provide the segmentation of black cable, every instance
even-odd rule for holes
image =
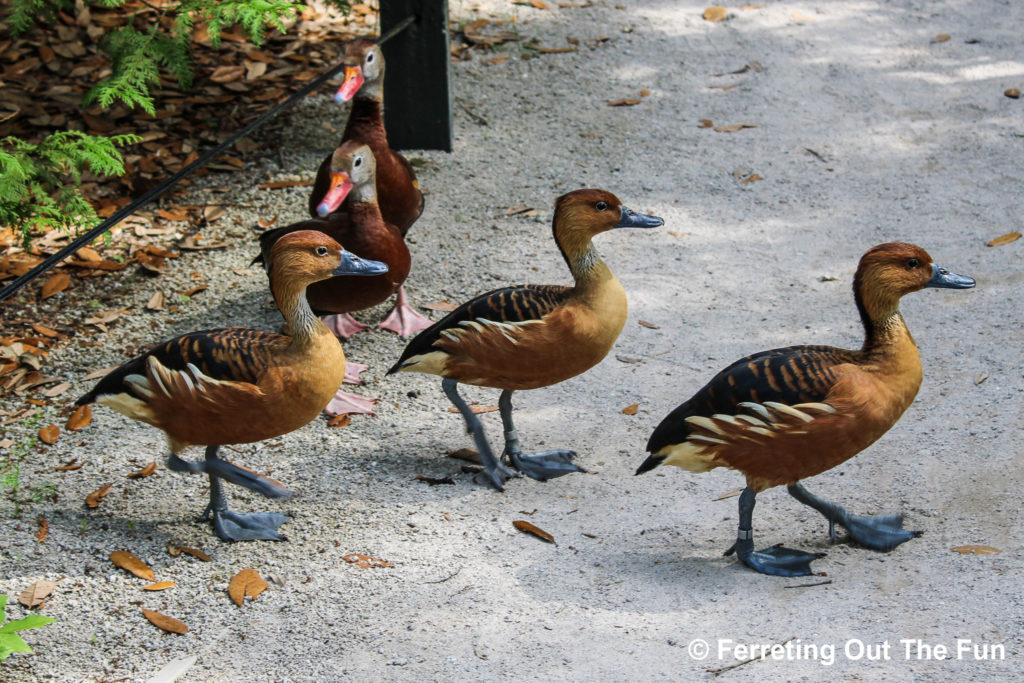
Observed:
[[[268,110],[219,145],[206,152],[194,161],[140,196],[92,229],[76,238],[65,247],[50,256],[0,290],[0,302],[4,301],[26,285],[85,245],[113,227],[145,205],[163,194],[181,180],[225,151],[241,138],[245,137],[270,119],[331,79],[345,68],[344,63],[340,63],[299,90],[286,100]],[[376,42],[381,44],[392,38],[411,24],[417,18],[410,14]]]

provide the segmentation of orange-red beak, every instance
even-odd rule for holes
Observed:
[[[331,181],[330,186],[323,199],[317,207],[317,212],[321,217],[325,217],[337,210],[341,205],[353,186],[350,178],[347,173],[343,172],[331,173]]]
[[[351,100],[364,82],[364,78],[360,66],[345,66],[345,77],[342,85],[337,92],[334,97],[335,102],[340,103]]]

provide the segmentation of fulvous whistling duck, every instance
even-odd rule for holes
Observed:
[[[269,266],[271,248],[282,236],[298,230],[319,230],[345,245],[347,249],[363,258],[383,262],[388,266],[387,272],[373,277],[336,277],[311,284],[307,290],[307,296],[313,309],[337,336],[344,338],[350,335],[353,325],[364,328],[349,316],[347,312],[362,310],[383,302],[400,289],[410,270],[411,257],[403,238],[395,226],[384,221],[377,200],[377,188],[375,182],[375,158],[369,146],[353,141],[342,143],[334,154],[334,165],[342,179],[339,183],[338,202],[349,197],[347,212],[329,212],[326,218],[306,220],[289,226],[266,231],[260,235],[261,255],[264,264]],[[329,413],[372,413],[372,401],[346,392],[339,392],[327,407]],[[345,380],[359,382],[350,374]],[[401,300],[395,310],[403,306]]]
[[[637,213],[623,206],[616,196],[604,190],[585,189],[567,193],[556,200],[553,224],[554,238],[575,280],[574,286],[524,285],[497,289],[472,299],[414,338],[388,373],[414,371],[440,375],[444,392],[465,418],[491,483],[500,491],[509,476],[519,476],[494,457],[479,420],[456,390],[459,382],[502,389],[499,406],[504,429],[504,454],[518,471],[540,481],[583,470],[570,462],[576,453],[568,450],[554,450],[523,456],[512,418],[512,391],[553,385],[586,371],[605,357],[623,328],[628,313],[624,289],[592,245],[591,237],[614,228],[653,228],[664,224],[661,218]]]
[[[166,341],[109,373],[75,405],[96,402],[165,431],[169,446],[168,468],[175,471],[208,473],[210,482],[210,501],[200,521],[211,520],[216,533],[224,540],[281,540],[276,528],[288,518],[278,513],[237,514],[228,509],[221,478],[276,499],[291,494],[279,484],[216,457],[220,445],[254,442],[271,438],[296,430],[317,416],[343,381],[345,358],[339,341],[310,310],[305,294],[308,285],[335,275],[376,275],[387,269],[383,263],[360,259],[322,232],[302,231],[286,235],[275,244],[272,253],[274,298],[287,321],[290,337],[242,327],[194,332]],[[205,462],[187,462],[177,455],[188,445],[206,445]]]
[[[738,539],[725,555],[735,552],[744,564],[762,573],[783,576],[811,575],[810,562],[823,555],[776,546],[754,552],[752,517],[756,494],[773,486],[786,485],[791,496],[825,515],[833,539],[836,523],[847,529],[852,540],[869,548],[885,552],[922,533],[902,529],[902,515],[859,517],[810,493],[798,482],[839,465],[870,445],[892,427],[913,400],[923,379],[919,351],[898,308],[901,296],[928,287],[968,289],[976,284],[972,278],[955,274],[935,264],[925,250],[912,244],[895,242],[875,246],[862,257],[852,283],[855,299],[865,331],[865,341],[860,351],[824,346],[794,346],[769,350],[740,359],[717,374],[708,384],[667,416],[654,431],[646,448],[651,454],[635,473],[641,474],[661,465],[672,465],[697,473],[723,466],[741,471],[747,480],[739,501]]]
[[[353,199],[345,200],[345,168],[339,156],[340,148],[351,142],[369,145],[376,162],[376,184],[378,203],[385,222],[396,227],[402,238],[423,212],[424,201],[411,164],[400,154],[391,149],[388,143],[382,116],[384,60],[380,47],[371,39],[357,39],[348,45],[344,60],[346,65],[344,82],[334,98],[338,102],[352,100],[352,108],[337,151],[324,159],[319,168],[309,200],[309,209],[312,217],[326,217],[337,211],[350,212]],[[432,321],[416,312],[408,303],[403,284],[404,277],[399,281],[397,305],[379,326],[405,337],[432,325]],[[366,328],[345,314],[334,323],[345,338]]]

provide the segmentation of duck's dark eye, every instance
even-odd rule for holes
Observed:
[[[919,267],[920,263],[917,258],[912,258],[907,261],[907,269],[913,269]]]
[[[374,60],[374,54],[375,53],[372,52],[368,53],[365,60],[367,64],[372,63]]]
[[[315,248],[315,253],[319,256],[327,256],[329,249],[325,246],[319,246]]]
[[[362,161],[362,157],[356,157],[353,164],[354,167],[358,167],[362,165],[363,159]]]
[[[605,201],[600,201],[595,204],[595,208],[599,211],[604,211],[608,209],[608,205]]]

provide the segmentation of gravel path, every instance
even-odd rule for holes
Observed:
[[[1007,680],[1022,675],[1021,520],[1018,513],[1022,474],[1021,240],[998,248],[986,241],[1021,228],[1024,104],[1002,93],[1024,86],[1024,4],[1008,2],[763,2],[718,24],[702,20],[703,5],[675,0],[596,0],[591,7],[537,9],[496,0],[450,3],[454,20],[515,19],[518,32],[553,48],[579,38],[579,52],[526,55],[514,46],[452,66],[457,136],[454,153],[413,152],[428,205],[409,235],[415,263],[407,287],[414,302],[457,301],[505,283],[566,283],[569,277],[549,235],[554,197],[586,185],[612,190],[631,208],[665,217],[664,229],[603,234],[596,245],[630,294],[630,319],[613,353],[593,371],[554,387],[516,394],[517,424],[527,449],[572,446],[591,473],[548,482],[513,481],[503,495],[477,484],[444,452],[472,445],[432,376],[382,374],[404,346],[395,335],[374,329],[346,345],[348,358],[371,364],[359,393],[379,397],[376,417],[354,416],[349,428],[328,428],[324,418],[276,441],[240,447],[230,456],[289,485],[296,497],[280,504],[231,489],[235,508],[285,511],[288,543],[221,543],[195,518],[205,503],[205,481],[165,470],[136,481],[124,476],[164,454],[162,434],[98,406],[91,426],[29,456],[21,476],[26,487],[58,483],[60,495],[0,520],[0,590],[13,596],[37,579],[61,579],[43,612],[59,622],[24,635],[37,652],[0,663],[3,681],[147,680],[173,659],[198,657],[181,681],[432,680],[690,680],[758,654],[733,647],[789,643],[789,652],[721,674],[722,680]],[[921,349],[926,377],[917,400],[896,428],[866,452],[807,485],[859,513],[900,512],[925,535],[885,555],[829,541],[821,517],[777,490],[758,497],[758,542],[829,552],[814,566],[828,578],[780,579],[759,575],[720,555],[733,539],[736,520],[737,473],[721,470],[702,476],[666,469],[633,479],[652,427],[726,363],[756,350],[794,343],[861,344],[849,283],[860,255],[872,245],[891,240],[915,241],[941,264],[979,280],[973,291],[930,290],[907,297],[902,309]],[[219,224],[229,249],[184,255],[158,281],[134,274],[92,282],[101,306],[131,311],[107,333],[90,331],[55,354],[47,370],[87,390],[87,372],[121,362],[142,346],[188,330],[228,325],[279,326],[262,272],[251,266],[257,218],[302,219],[307,189],[258,190],[266,180],[309,179],[344,125],[345,112],[323,95],[310,99],[260,141],[278,152],[247,160],[246,172],[197,183],[191,196],[236,202]],[[131,550],[176,587],[153,594],[106,559],[114,549]],[[229,577],[249,566],[272,579],[270,589],[238,609],[224,593]],[[198,281],[210,285],[171,314],[143,310],[154,290],[186,290]],[[141,606],[179,618],[191,629],[182,636],[162,632],[143,619]],[[41,320],[67,324],[84,316],[55,297],[37,308]],[[514,530],[512,520],[526,519],[556,536],[555,546]],[[389,561],[389,568],[362,569],[341,560],[352,551]],[[167,554],[168,543],[205,549],[213,563]],[[86,495],[109,481],[113,490],[96,511],[81,505]],[[997,556],[961,555],[951,546],[994,545]],[[470,388],[469,399],[495,405],[497,391]],[[49,520],[49,539],[34,540],[38,515]],[[16,423],[4,434],[16,440],[38,428]],[[87,461],[77,472],[52,471],[72,457]],[[492,440],[501,427],[496,413],[483,416]],[[454,478],[455,485],[428,486],[417,477]],[[916,645],[949,647],[946,660]],[[381,306],[359,316],[375,323],[386,310]],[[536,215],[505,215],[517,206],[534,207]],[[634,106],[607,106],[622,98],[640,99]],[[65,419],[51,408],[43,422]]]

